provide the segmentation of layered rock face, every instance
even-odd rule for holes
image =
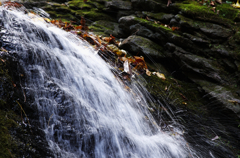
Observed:
[[[125,50],[132,55],[142,55],[149,64],[150,71],[156,71],[164,73],[167,78],[166,80],[162,80],[155,76],[142,75],[147,81],[146,86],[150,93],[158,100],[169,103],[173,111],[181,111],[176,114],[187,129],[187,133],[186,137],[191,144],[197,146],[200,142],[199,150],[205,151],[203,157],[209,157],[209,150],[219,157],[233,157],[240,155],[238,147],[240,146],[240,70],[240,30],[240,14],[239,10],[233,8],[228,4],[224,3],[216,6],[215,11],[206,5],[201,5],[197,2],[191,1],[177,1],[171,4],[167,8],[167,1],[157,0],[88,0],[85,2],[82,0],[53,0],[50,2],[41,1],[31,2],[25,2],[25,6],[32,7],[40,7],[49,13],[52,18],[61,18],[62,20],[80,22],[81,17],[84,16],[89,26],[90,31],[101,36],[106,36],[113,35],[121,40],[120,48]],[[151,108],[155,110],[152,114],[159,120],[159,113],[164,115],[166,111],[158,108],[157,105]],[[214,141],[210,140],[217,135],[222,138]]]

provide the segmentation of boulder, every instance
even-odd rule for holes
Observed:
[[[201,78],[219,83],[225,83],[225,81],[222,77],[221,71],[218,67],[218,63],[216,61],[204,58],[190,53],[175,45],[171,43],[167,43],[166,46],[166,47],[169,51],[171,53],[166,55],[169,57],[171,57],[174,62],[178,63],[178,65],[186,76],[192,80],[194,81],[196,77],[197,78]]]
[[[168,14],[161,12],[157,13],[147,12],[143,12],[143,14],[144,14],[150,18],[160,21],[166,24],[168,24],[170,21],[174,16],[173,14]]]
[[[139,24],[134,24],[136,25],[131,25],[130,27],[130,31],[134,34],[135,34],[139,36],[145,37],[151,39],[154,35],[154,33],[149,29],[148,29],[145,27]]]
[[[133,8],[133,9],[138,10],[151,11],[156,12],[160,11],[167,10],[167,8],[166,4],[164,5],[160,3],[156,2],[152,0],[131,0]]]
[[[137,19],[136,21],[136,16],[132,15],[128,16],[125,16],[120,18],[118,22],[119,22],[119,27],[121,32],[126,36],[130,35],[131,34],[130,27],[132,25],[134,25],[138,23]]]
[[[96,22],[92,23],[90,27],[89,27],[91,31],[101,35],[101,32],[103,36],[105,34],[106,36],[113,35],[114,37],[118,37],[119,35],[119,27],[118,23],[113,22],[104,20],[100,20],[98,21],[94,21]]]
[[[211,38],[218,39],[225,39],[229,37],[234,33],[231,29],[227,28],[224,27],[217,24],[210,23],[208,22],[196,21],[189,18],[187,18],[181,15],[177,15],[177,19],[178,17],[180,20],[179,25],[180,23],[180,27],[186,30],[191,29],[200,31],[204,34]]]
[[[215,107],[214,107],[217,103],[222,105],[223,106],[222,109],[218,109],[218,111],[222,111],[226,109],[228,109],[232,111],[240,118],[240,97],[238,96],[237,95],[237,90],[236,90],[219,85],[209,82],[201,80],[195,80],[203,89],[207,95],[206,97],[210,98],[211,102],[212,100],[212,105],[210,102],[209,106],[213,106],[210,108],[215,109]],[[214,112],[213,110],[212,112]]]
[[[140,54],[148,58],[150,55],[150,57],[154,57],[155,59],[159,58],[163,58],[166,56],[160,51],[162,51],[162,47],[148,39],[140,36],[132,35],[134,36],[130,36],[121,43],[120,48],[123,49],[127,50],[130,54],[135,55]]]
[[[132,9],[131,2],[127,1],[115,0],[107,2],[106,3],[106,8],[110,9],[111,10],[130,10]]]

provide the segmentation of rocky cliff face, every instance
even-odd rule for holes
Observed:
[[[167,1],[157,0],[88,0],[85,2],[82,0],[53,0],[50,2],[39,1],[33,2],[26,2],[24,6],[33,7],[40,7],[49,13],[52,18],[61,18],[62,20],[80,22],[81,17],[84,16],[92,32],[102,36],[109,36],[110,34],[122,40],[120,48],[124,49],[133,55],[142,55],[148,63],[150,71],[158,71],[164,73],[167,79],[162,80],[155,76],[142,75],[147,81],[146,86],[151,94],[158,100],[169,103],[172,110],[177,112],[175,116],[181,119],[186,128],[186,137],[191,145],[196,146],[199,151],[203,151],[203,157],[210,157],[210,151],[219,157],[235,157],[240,154],[239,148],[240,144],[240,64],[240,30],[240,11],[225,3],[217,5],[214,12],[212,8],[194,1],[174,2],[167,7]],[[168,109],[163,110],[158,108],[156,103],[152,112],[155,117],[159,119],[159,113],[164,114]],[[213,141],[211,139],[216,136],[221,138]]]

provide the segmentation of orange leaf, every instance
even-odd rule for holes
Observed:
[[[7,2],[4,2],[4,7],[10,8],[11,7],[17,8],[21,8],[23,5],[19,3],[15,2],[9,2],[11,1]]]
[[[174,32],[174,30],[179,30],[181,28],[177,27],[173,27],[171,28]]]
[[[83,27],[85,26],[85,23],[86,21],[82,15],[81,20],[80,22]]]
[[[74,28],[78,30],[79,28],[81,31],[82,27],[81,25],[77,26]]]

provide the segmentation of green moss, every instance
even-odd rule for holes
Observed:
[[[154,23],[156,22],[149,21],[145,19],[139,18],[135,18],[135,20],[139,21],[140,24],[147,25],[154,28],[161,28],[167,31],[171,31],[172,33],[172,29],[169,28],[161,25],[159,24]]]
[[[177,6],[185,13],[190,14],[194,16],[195,14],[195,16],[200,15],[204,17],[204,16],[208,15],[212,15],[212,16],[216,14],[211,10],[209,9],[212,9],[206,6],[200,5],[199,2],[193,1],[186,1],[182,3],[176,3],[176,7]]]
[[[11,152],[17,148],[16,141],[15,143],[9,132],[9,129],[15,127],[17,127],[17,123],[15,122],[16,118],[18,118],[14,113],[13,111],[9,111],[7,112],[3,110],[0,110],[0,145],[0,158],[5,158],[14,156],[14,154],[15,153]],[[1,107],[7,106],[6,103],[4,103],[1,99]]]
[[[183,107],[196,112],[199,114],[204,114],[207,112],[206,111],[202,105],[203,105],[202,98],[198,91],[197,86],[194,84],[182,82],[178,80],[172,78],[168,78],[168,76],[166,80],[163,80],[154,75],[150,76],[145,76],[145,77],[148,82],[146,86],[146,87],[150,93],[154,96],[158,98],[167,98],[167,102],[176,106]]]
[[[104,3],[101,2],[103,1],[93,0],[89,0],[86,2],[85,2],[82,0],[73,0],[68,2],[68,6],[72,9],[77,9],[77,8],[79,9],[88,10],[92,8],[96,8],[100,10],[102,10],[104,7]]]
[[[234,8],[228,4],[224,4],[224,3],[222,4],[217,6],[216,9],[217,10],[219,10],[219,15],[224,18],[231,19],[229,20],[234,20],[239,12],[240,11]]]
[[[9,104],[5,101],[10,98],[10,95],[8,91],[6,91],[11,84],[11,78],[7,69],[6,68],[6,60],[1,58],[0,63],[0,79],[1,91],[5,94],[1,95],[0,96],[0,158],[4,158],[11,157],[15,156],[13,152],[12,151],[16,149],[17,149],[17,147],[16,143],[13,139],[9,132],[10,129],[16,127],[17,127],[17,125],[16,121],[17,121],[19,117],[11,110],[11,105],[7,105]],[[10,92],[13,89],[9,89]]]
[[[167,13],[161,13],[163,12],[158,13],[146,12],[142,12],[145,14],[149,17],[150,17],[157,20],[161,20],[163,16],[164,15]]]
[[[87,20],[95,21],[100,20],[106,20],[106,19],[110,21],[116,21],[114,18],[106,14],[99,12],[95,9],[94,9],[87,11],[79,10],[75,11],[75,15],[77,16],[81,16],[79,17],[84,16],[86,19],[87,17]]]
[[[233,24],[233,21],[237,15],[239,11],[238,10],[233,8],[228,4],[217,5],[216,10],[216,12],[211,11],[212,7],[208,7],[207,5],[201,5],[199,2],[195,1],[186,1],[182,3],[176,3],[175,5],[180,8],[183,13],[193,18],[211,21],[211,20],[215,21],[219,21],[217,22],[225,24],[223,23]],[[217,15],[217,10],[219,10],[219,15]]]
[[[92,7],[92,5],[88,3],[84,3],[83,0],[77,0],[79,1],[74,0],[76,1],[72,0],[74,1],[69,1],[68,3],[69,7],[74,8],[89,9],[93,8]]]

